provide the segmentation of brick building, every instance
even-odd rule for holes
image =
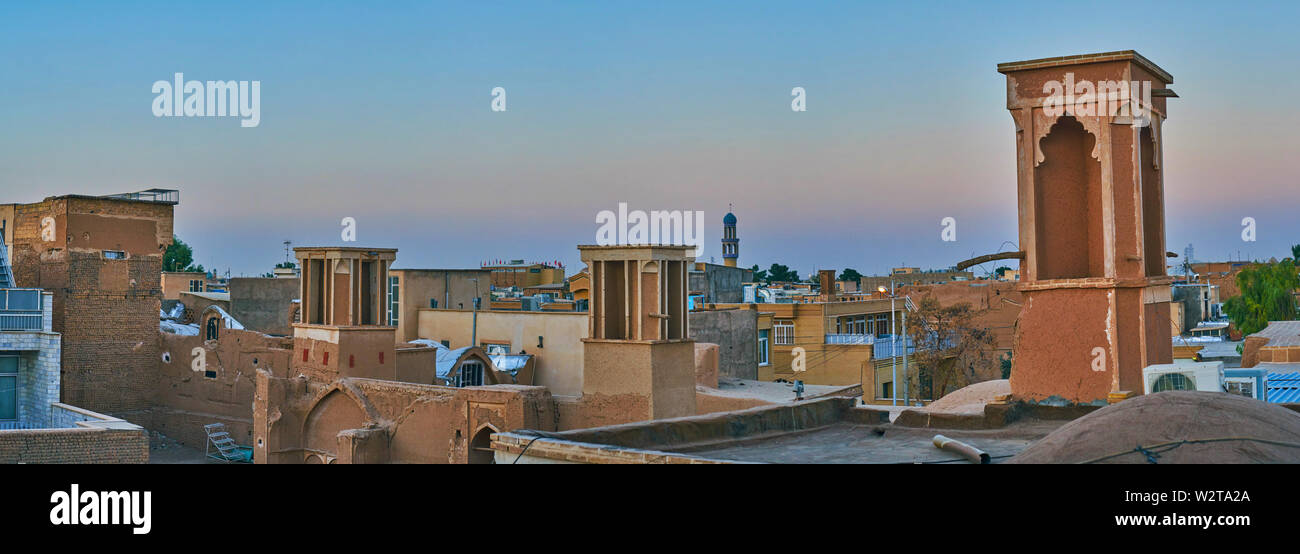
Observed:
[[[138,194],[101,197],[70,195],[51,197],[37,203],[13,205],[13,269],[17,286],[42,288],[53,293],[52,330],[62,334],[62,401],[100,412],[119,413],[149,409],[152,390],[151,378],[158,359],[158,317],[162,296],[160,278],[163,254],[173,238],[173,210],[179,199],[172,191],[155,191],[162,194]]]

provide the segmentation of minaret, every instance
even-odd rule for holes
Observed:
[[[730,212],[730,204],[729,211],[723,218],[724,231],[722,239],[722,252],[724,260],[724,265],[728,267],[737,267],[739,244],[739,239],[737,238],[736,229],[737,218],[734,214]]]

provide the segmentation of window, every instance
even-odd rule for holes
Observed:
[[[881,383],[881,394],[880,398],[884,399],[888,399],[892,398],[893,394],[892,382]]]
[[[124,251],[114,251],[106,250],[102,252],[105,259],[126,259],[126,255]]]
[[[873,334],[877,336],[882,336],[890,334],[889,321],[889,316],[886,312],[881,314],[875,314],[874,319],[871,325],[866,332],[866,334]]]
[[[758,364],[762,366],[770,365],[770,330],[766,329],[759,330],[758,343]]]
[[[389,276],[389,317],[388,326],[397,326],[399,321],[399,307],[400,289],[399,278],[396,276]]]
[[[790,321],[778,321],[774,322],[775,340],[775,345],[794,345],[794,323]]]
[[[204,281],[202,280],[193,279],[189,281],[189,292],[203,292],[203,287]]]
[[[17,376],[19,361],[19,356],[0,354],[0,420],[17,420],[17,389],[18,381]]]
[[[510,344],[494,343],[482,343],[482,347],[488,355],[499,355],[510,354]]]
[[[456,387],[460,387],[479,386],[483,385],[483,364],[478,361],[466,361],[461,364],[457,373],[454,378],[451,386]]]

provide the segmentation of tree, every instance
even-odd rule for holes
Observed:
[[[790,268],[781,264],[773,263],[767,272],[767,282],[799,282],[799,277],[797,271],[790,270]]]
[[[756,263],[751,269],[753,273],[753,278],[754,282],[770,282],[770,279],[768,278],[767,271],[759,269],[759,267]]]
[[[202,265],[193,265],[193,249],[178,237],[174,235],[172,244],[166,249],[163,259],[163,271],[176,272],[203,272],[205,271]]]
[[[296,263],[292,261],[284,261],[286,262],[277,263],[274,267],[277,269],[292,269],[296,268]]]
[[[909,314],[908,333],[916,347],[908,363],[914,367],[906,378],[913,398],[937,399],[948,393],[972,384],[998,378],[1002,373],[1002,364],[993,353],[994,337],[990,331],[975,324],[974,319],[977,313],[968,302],[944,307],[934,297],[925,297],[919,302],[916,312]]]
[[[1298,319],[1294,291],[1300,287],[1300,278],[1294,258],[1288,258],[1275,263],[1259,264],[1240,270],[1236,278],[1240,294],[1227,300],[1224,305],[1224,311],[1232,322],[1243,335],[1253,334],[1265,328],[1270,321],[1286,321]]]
[[[996,268],[994,272],[997,278],[1003,278],[1006,272],[1011,270],[1011,268],[1007,266],[1001,266]]]
[[[1300,244],[1292,246],[1291,250],[1293,255],[1292,257],[1293,261],[1297,261],[1300,262]]]
[[[838,278],[841,281],[851,281],[860,283],[862,276],[857,270],[851,268],[847,268],[843,270]]]

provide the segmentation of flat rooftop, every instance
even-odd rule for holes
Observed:
[[[889,411],[856,404],[856,399],[826,398],[761,408],[552,433],[521,430],[493,435],[492,447],[499,463],[971,463],[960,455],[934,447],[932,440],[938,434],[964,442],[989,453],[993,464],[1011,457],[1067,422],[1063,420],[1022,419],[994,429],[945,429],[940,426],[906,427],[889,423]]]
[[[1060,421],[1053,422],[1035,421],[1014,424],[998,430],[942,430],[893,426],[838,423],[809,431],[785,433],[766,438],[715,447],[682,450],[681,452],[712,459],[742,462],[775,463],[857,463],[861,464],[884,463],[972,463],[958,455],[937,449],[931,441],[937,433],[967,443],[989,454],[992,464],[1013,456],[1064,423]]]

